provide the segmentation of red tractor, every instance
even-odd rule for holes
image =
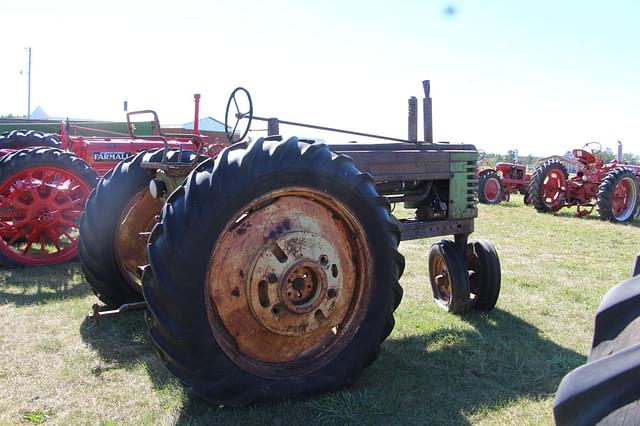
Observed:
[[[525,204],[528,204],[527,190],[531,176],[526,173],[526,166],[518,163],[516,158],[513,162],[501,162],[497,163],[495,168],[485,167],[479,171],[478,194],[480,203],[491,204],[497,204],[503,201],[509,201],[511,193],[520,193],[525,195]]]
[[[577,217],[588,216],[596,206],[600,218],[615,222],[627,222],[633,220],[638,212],[640,188],[640,167],[622,164],[617,159],[605,164],[596,154],[602,151],[601,143],[596,142],[587,143],[582,149],[574,149],[573,154],[578,163],[578,169],[575,176],[569,177],[566,166],[559,160],[548,160],[538,166],[531,180],[529,187],[530,201],[539,212],[554,212],[564,207],[577,206]]]
[[[195,126],[193,134],[174,134],[164,137],[155,129],[152,136],[140,136],[135,134],[136,123],[131,123],[131,117],[136,114],[156,114],[150,111],[130,112],[127,116],[130,135],[108,132],[114,136],[101,137],[71,136],[69,126],[62,122],[60,135],[47,135],[40,132],[16,130],[0,134],[0,252],[0,266],[9,267],[19,265],[46,265],[68,262],[78,255],[79,219],[84,209],[86,200],[98,180],[122,160],[141,151],[163,147],[165,140],[171,148],[211,154],[221,150],[223,146],[210,146],[206,137],[198,134],[198,117],[199,95],[195,95]]]

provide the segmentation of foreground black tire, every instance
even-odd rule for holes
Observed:
[[[480,202],[486,204],[498,204],[504,199],[504,189],[502,179],[498,173],[494,171],[486,171],[480,174],[478,184],[478,194]]]
[[[559,386],[554,403],[554,416],[557,426],[599,424],[630,426],[640,424],[640,387],[637,382],[640,378],[640,275],[615,286],[607,292],[596,313],[592,348],[586,364],[575,369],[565,376]]]
[[[0,266],[4,267],[50,265],[68,262],[76,258],[78,251],[78,223],[86,200],[97,181],[96,172],[84,161],[72,153],[53,148],[42,147],[19,150],[5,156],[0,161]]]
[[[599,216],[603,219],[618,223],[632,221],[638,212],[640,191],[640,181],[633,171],[629,169],[620,167],[609,171],[601,182],[599,186],[597,197],[597,209]]]
[[[259,140],[250,144],[238,144],[222,152],[217,159],[203,162],[171,196],[163,209],[161,222],[154,227],[148,247],[150,264],[143,275],[143,290],[150,312],[150,334],[169,370],[201,397],[215,403],[234,406],[254,402],[310,395],[339,388],[354,382],[361,371],[378,357],[381,343],[394,328],[393,312],[403,294],[398,282],[405,263],[397,248],[401,233],[390,217],[388,202],[377,194],[372,176],[360,172],[349,157],[333,154],[325,143],[310,143],[293,138],[283,142]]]
[[[499,258],[495,247],[490,241],[484,240],[472,240],[467,244],[466,262],[467,268],[471,273],[469,277],[470,291],[470,299],[469,304],[471,309],[483,311],[491,311],[495,306],[499,297],[501,286],[501,268]]]
[[[0,135],[0,149],[20,149],[32,147],[52,147],[59,148],[62,146],[58,135],[46,133],[34,130],[23,130],[15,130],[4,132]]]
[[[568,178],[568,173],[566,168],[559,160],[548,160],[537,167],[530,181],[528,192],[530,202],[538,212],[554,212],[562,208],[565,196],[565,191]]]
[[[140,267],[147,264],[146,241],[145,233],[149,233],[155,224],[162,205],[160,201],[151,197],[148,189],[150,180],[154,177],[151,172],[141,167],[142,162],[161,162],[163,154],[162,148],[140,153],[121,162],[103,177],[87,201],[86,208],[80,222],[80,258],[86,279],[99,299],[107,305],[113,307],[142,300],[141,279]],[[168,151],[167,160],[173,162],[178,160],[178,151]],[[183,161],[191,161],[192,152],[183,151]]]
[[[442,240],[431,246],[428,256],[429,276],[432,291],[434,299],[437,305],[451,313],[456,314],[463,314],[468,310],[470,297],[470,287],[468,271],[463,257],[456,247],[454,241]]]

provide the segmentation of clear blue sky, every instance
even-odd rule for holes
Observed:
[[[50,115],[123,120],[122,102],[127,97],[131,109],[155,108],[164,123],[182,123],[192,120],[192,93],[202,93],[202,112],[222,120],[228,95],[235,86],[246,86],[253,95],[256,114],[406,137],[406,99],[412,95],[422,97],[421,80],[432,80],[435,139],[471,143],[491,153],[517,148],[521,154],[552,155],[595,140],[615,149],[617,139],[624,141],[625,151],[640,152],[640,2],[632,1],[399,1],[211,1],[37,0],[26,2],[1,2],[0,9],[4,37],[0,47],[0,114],[26,113],[26,89],[27,45],[33,48],[32,79],[32,109],[40,104]]]

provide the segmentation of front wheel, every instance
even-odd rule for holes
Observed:
[[[335,389],[355,381],[361,370],[376,359],[382,342],[394,326],[393,312],[402,294],[398,281],[405,263],[397,250],[400,234],[390,215],[388,203],[376,193],[374,179],[358,170],[350,158],[332,153],[326,144],[302,142],[293,137],[285,142],[259,140],[250,144],[239,144],[222,152],[216,161],[206,161],[191,173],[184,185],[172,194],[162,212],[162,222],[154,227],[149,243],[150,269],[145,270],[143,289],[151,314],[149,321],[151,335],[169,369],[198,394],[212,402],[232,405],[306,395]]]
[[[499,258],[495,247],[490,241],[484,240],[472,240],[467,244],[466,259],[466,264],[469,271],[470,295],[470,307],[475,310],[488,311],[492,310],[495,306],[499,297],[501,286],[501,268]]]
[[[445,240],[441,240],[431,246],[428,256],[429,273],[429,277],[434,299],[438,306],[453,314],[462,314],[466,312],[469,307],[470,293],[470,286],[468,272],[464,258],[457,248],[453,241]]]

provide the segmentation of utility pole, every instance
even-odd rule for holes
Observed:
[[[27,47],[28,53],[28,105],[27,118],[30,119],[30,113],[31,109],[30,105],[31,101],[31,47]]]

